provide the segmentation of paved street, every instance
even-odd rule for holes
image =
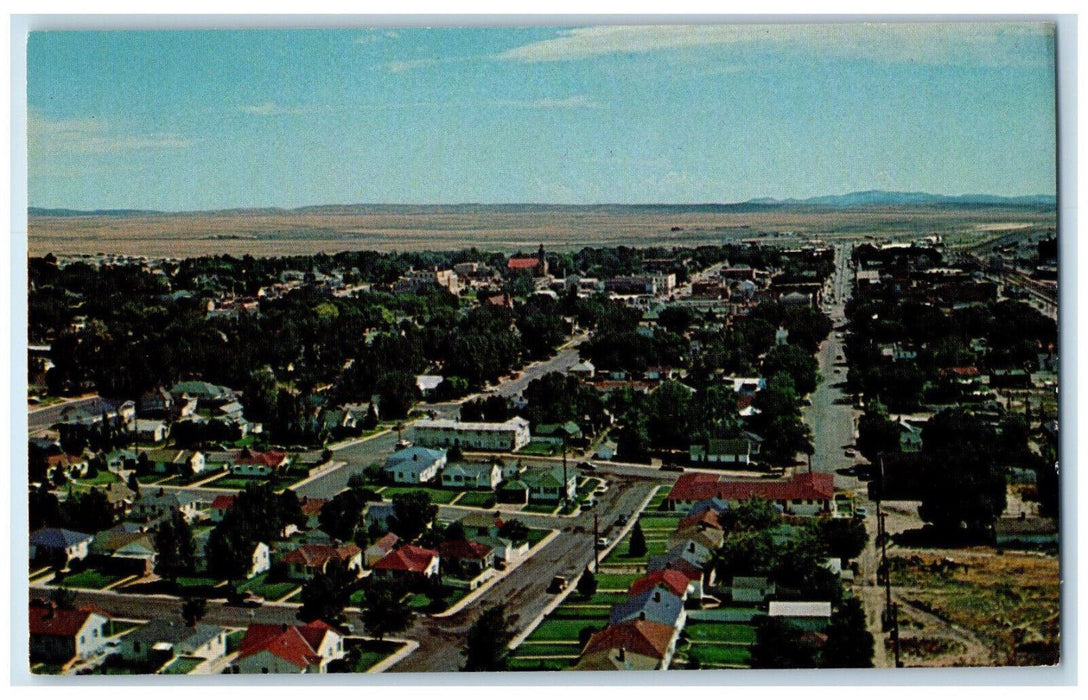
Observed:
[[[69,400],[49,406],[28,411],[28,433],[32,436],[36,433],[46,429],[59,421],[62,412],[83,407],[92,407],[101,399],[98,395]]]

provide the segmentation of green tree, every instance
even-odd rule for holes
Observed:
[[[180,512],[174,511],[172,515],[160,525],[155,534],[155,545],[157,553],[155,573],[174,582],[179,576],[190,575],[194,572],[195,560],[195,546],[190,526]]]
[[[437,516],[438,506],[432,503],[430,494],[422,491],[414,491],[393,496],[393,515],[390,521],[390,529],[404,540],[410,542],[419,537],[425,530],[429,529]]]
[[[50,589],[49,600],[59,609],[64,610],[70,610],[75,609],[76,593],[66,586],[61,585]]]
[[[819,667],[821,659],[819,650],[815,643],[806,639],[802,630],[789,623],[777,618],[763,617],[756,622],[756,641],[750,648],[750,663],[752,668],[767,669],[799,669]]]
[[[500,604],[489,608],[470,627],[466,639],[466,662],[461,670],[469,672],[503,671],[507,668],[508,650],[507,646],[513,636],[509,629],[504,606]]]
[[[827,641],[824,647],[821,667],[830,668],[869,668],[873,667],[874,638],[867,628],[865,614],[860,602],[857,598],[850,597],[844,599],[833,613],[827,631]]]
[[[582,597],[588,599],[594,595],[598,586],[596,577],[591,570],[587,567],[579,579],[577,586],[577,590]]]
[[[728,533],[745,531],[749,532],[765,530],[776,526],[782,522],[781,514],[772,502],[759,498],[752,498],[740,503],[720,514],[719,520]]]
[[[503,522],[499,529],[499,536],[515,542],[523,542],[528,540],[529,534],[529,528],[521,520],[515,519],[511,519]]]
[[[342,562],[330,560],[323,571],[316,572],[312,578],[304,584],[300,592],[301,607],[297,614],[300,619],[306,622],[320,620],[333,625],[338,624],[342,619],[342,612],[350,601],[351,587],[355,580],[354,574],[348,571],[346,565]]]
[[[202,619],[206,612],[207,602],[205,598],[201,597],[186,597],[183,602],[181,613],[183,619],[188,627],[194,627],[199,620]]]
[[[784,373],[792,379],[796,391],[803,396],[815,390],[819,377],[819,370],[818,361],[808,352],[794,344],[787,344],[773,347],[767,354],[762,365],[762,372],[764,376],[772,376],[778,373]]]
[[[628,552],[629,556],[634,557],[640,557],[645,555],[648,551],[646,539],[640,522],[636,521],[631,533]]]
[[[816,521],[815,526],[818,531],[818,536],[826,545],[830,555],[844,559],[852,559],[858,556],[864,549],[868,541],[868,535],[864,520],[847,518],[830,518]]]
[[[368,634],[382,641],[387,634],[400,632],[408,628],[414,616],[411,610],[403,601],[401,596],[396,593],[388,586],[381,584],[374,584],[367,592],[362,608],[361,614],[364,626]]]

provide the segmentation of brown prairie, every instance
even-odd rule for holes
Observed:
[[[307,210],[235,210],[222,212],[58,215],[30,215],[28,225],[28,251],[30,255],[114,254],[159,257],[183,257],[214,254],[275,256],[351,250],[406,251],[457,249],[475,246],[485,250],[532,251],[542,242],[553,250],[576,250],[586,246],[698,246],[753,240],[834,239],[844,237],[910,238],[936,233],[966,242],[994,238],[1014,230],[1055,228],[1054,208],[988,206],[976,207],[874,207],[841,209],[794,206],[720,208],[672,206],[649,207],[452,206],[426,206],[323,207]]]

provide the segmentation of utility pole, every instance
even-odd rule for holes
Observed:
[[[563,476],[563,481],[562,488],[564,509],[565,511],[569,507],[568,484],[567,459],[567,454],[568,436],[564,427],[563,434],[563,447],[562,454]]]
[[[599,555],[598,542],[599,538],[598,527],[598,514],[594,511],[594,533],[592,547],[593,545],[594,559],[594,573],[595,575],[599,574]]]

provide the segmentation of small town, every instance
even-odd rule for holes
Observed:
[[[891,667],[1053,663],[1057,657],[1057,387],[1055,237],[1044,230],[951,249],[936,235],[886,243],[867,237],[697,247],[539,249],[512,256],[471,250],[409,254],[347,253],[286,258],[214,257],[163,259],[104,255],[30,259],[29,506],[30,663],[35,674],[189,674]],[[963,597],[1000,609],[1010,625],[959,632],[980,611],[953,607]]]

